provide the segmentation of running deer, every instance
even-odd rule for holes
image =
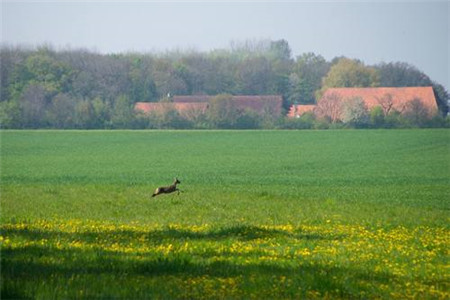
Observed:
[[[173,184],[169,186],[159,187],[156,189],[152,196],[153,197],[154,197],[161,194],[171,193],[177,191],[179,195],[180,191],[176,186],[181,183],[177,178],[175,178]]]

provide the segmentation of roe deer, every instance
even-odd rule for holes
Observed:
[[[169,186],[158,187],[153,194],[152,197],[154,197],[161,194],[171,193],[177,191],[179,195],[180,191],[176,186],[176,185],[182,183],[176,178],[175,177],[173,184]]]

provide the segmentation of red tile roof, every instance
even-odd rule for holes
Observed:
[[[135,110],[140,111],[146,114],[149,114],[153,112],[161,112],[170,109],[176,109],[180,115],[188,118],[206,113],[209,103],[213,96],[199,95],[201,96],[173,96],[173,102],[160,103],[162,102],[155,103],[141,102],[135,103]],[[243,111],[248,110],[256,112],[258,114],[268,114],[274,116],[280,116],[282,109],[282,97],[277,95],[265,95],[261,96],[232,96],[231,98],[236,108]]]
[[[323,96],[323,98],[334,94],[340,96],[343,100],[352,98],[359,97],[364,101],[369,110],[377,106],[381,106],[385,113],[391,110],[396,110],[403,113],[409,102],[415,99],[420,99],[423,104],[428,110],[432,114],[437,111],[437,105],[432,86],[427,87],[389,87],[367,88],[331,88],[327,89]]]
[[[290,108],[290,109],[287,116],[291,118],[298,117],[308,112],[313,112],[316,107],[316,105],[292,105]]]
[[[276,95],[253,95],[249,96],[243,95],[239,95],[230,97],[238,109],[245,110],[251,110],[261,114],[267,112],[276,116],[281,115],[282,105],[282,96]],[[198,95],[200,96],[173,96],[173,103],[205,103],[210,101],[214,96]]]
[[[135,107],[134,107],[136,111],[140,111],[140,112],[148,114],[152,112],[161,108],[161,103],[145,102],[137,102],[136,104],[135,102]]]
[[[251,110],[261,114],[268,113],[268,114],[277,116],[281,115],[282,105],[282,96],[233,96],[232,99],[235,103],[238,109],[245,110]]]

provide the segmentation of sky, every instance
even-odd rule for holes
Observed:
[[[49,44],[58,49],[83,48],[102,53],[137,52],[163,52],[174,49],[208,51],[230,47],[232,41],[258,40],[263,39],[277,40],[284,39],[289,43],[294,57],[306,52],[313,52],[330,60],[339,55],[359,59],[369,65],[384,62],[406,62],[415,66],[450,91],[449,29],[449,1],[354,1],[256,1],[216,1],[152,1],[148,0],[132,1],[103,0],[91,1],[75,1],[1,0],[2,30],[2,44],[32,46]]]

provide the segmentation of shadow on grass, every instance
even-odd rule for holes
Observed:
[[[230,238],[244,241],[248,241],[258,239],[287,238],[302,240],[335,240],[342,239],[343,235],[328,235],[328,236],[316,234],[310,234],[299,231],[292,233],[286,231],[275,229],[269,229],[256,226],[246,225],[242,225],[240,226],[234,226],[217,230],[212,230],[205,232],[195,232],[187,230],[173,229],[166,229],[149,233],[149,236],[153,239],[161,240],[170,239],[202,239],[213,240],[230,239]]]
[[[384,284],[388,284],[393,278],[387,274],[371,274],[353,269],[326,266],[318,264],[313,265],[307,264],[296,267],[292,264],[279,265],[268,263],[250,263],[245,265],[228,261],[212,261],[197,259],[184,255],[177,255],[166,257],[162,256],[139,260],[135,257],[107,251],[77,250],[50,250],[44,247],[29,247],[21,249],[3,251],[1,264],[3,281],[2,286],[2,299],[10,299],[14,298],[27,299],[33,294],[21,288],[19,282],[33,282],[38,285],[47,282],[56,277],[61,280],[69,282],[72,277],[79,278],[85,276],[96,278],[104,274],[119,278],[127,277],[126,284],[131,291],[144,287],[135,284],[133,280],[142,276],[167,278],[166,275],[176,276],[182,278],[197,278],[206,276],[216,278],[225,278],[241,276],[243,278],[255,277],[264,283],[260,288],[263,296],[265,288],[269,293],[271,281],[274,277],[279,278],[291,278],[296,286],[294,290],[302,289],[319,291],[323,294],[328,293],[340,297],[351,298],[356,296],[355,291],[359,292],[367,288],[360,285],[360,281],[370,281]],[[91,289],[103,289],[102,284],[93,280]],[[165,283],[162,278],[159,288],[164,288]]]
[[[68,280],[74,277],[92,276],[96,277],[105,274],[110,276],[124,279],[130,291],[143,288],[131,279],[143,277],[161,278],[168,275],[183,278],[200,277],[225,278],[241,276],[245,282],[251,276],[264,283],[259,288],[252,287],[253,283],[247,281],[243,288],[243,295],[248,297],[244,289],[258,289],[264,297],[264,289],[270,290],[270,281],[273,276],[291,278],[296,286],[293,290],[315,290],[323,293],[328,292],[339,297],[355,297],[354,292],[367,288],[359,285],[360,280],[373,281],[386,284],[393,278],[383,273],[375,274],[347,268],[335,267],[302,261],[284,259],[283,263],[275,262],[259,261],[258,257],[262,255],[258,250],[248,253],[233,253],[229,252],[219,253],[197,250],[192,253],[141,254],[110,251],[101,248],[87,249],[71,248],[59,249],[51,245],[27,246],[12,249],[2,249],[1,263],[2,277],[2,299],[32,297],[35,286],[25,291],[20,284],[26,282],[39,286],[43,281],[51,285],[51,279]],[[71,241],[95,242],[99,238],[114,242],[129,242],[145,235],[150,246],[154,247],[172,242],[181,244],[187,240],[211,240],[219,242],[230,239],[248,241],[255,239],[288,238],[296,240],[335,240],[343,237],[312,235],[300,232],[290,233],[286,231],[249,226],[236,226],[224,229],[199,232],[169,228],[165,229],[140,232],[125,230],[99,232],[95,231],[73,233],[26,229],[9,229],[1,231],[3,236],[31,240],[65,241],[67,243]],[[93,282],[86,284],[93,289],[103,289]],[[164,288],[165,282],[161,279],[160,288]]]
[[[87,231],[70,233],[58,231],[30,229],[30,228],[21,229],[9,228],[2,230],[3,236],[19,236],[27,240],[58,239],[66,239],[75,240],[94,241],[99,239],[112,238],[117,241],[128,240],[141,237],[145,235],[149,240],[157,243],[165,241],[176,240],[211,240],[218,241],[228,239],[234,239],[244,241],[249,241],[259,239],[288,238],[298,240],[341,240],[345,238],[345,235],[331,234],[327,235],[315,233],[310,233],[297,230],[293,233],[277,229],[270,229],[256,226],[246,225],[234,226],[218,229],[213,229],[206,231],[196,231],[184,229],[175,229],[170,227],[145,231],[122,230],[104,231]]]

